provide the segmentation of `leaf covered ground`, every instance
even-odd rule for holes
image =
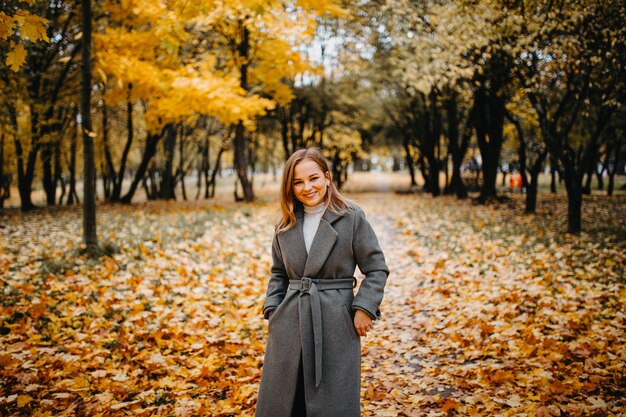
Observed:
[[[80,253],[81,219],[78,209],[46,210],[26,215],[16,213],[1,215],[0,246],[0,415],[153,416],[253,416],[267,332],[261,311],[270,263],[270,244],[277,203],[269,201],[246,205],[203,203],[148,203],[131,207],[99,206],[98,230],[109,254],[93,261]],[[391,270],[380,320],[362,343],[362,410],[364,416],[514,416],[617,416],[626,413],[626,311],[624,198],[585,200],[587,232],[578,237],[563,235],[564,197],[540,199],[540,216],[523,216],[521,197],[504,204],[481,206],[451,198],[387,193],[350,194],[363,208],[377,232]]]

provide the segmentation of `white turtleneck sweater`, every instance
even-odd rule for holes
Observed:
[[[322,216],[325,208],[324,202],[312,207],[304,206],[304,212],[303,233],[307,254],[308,254],[314,237],[316,233]]]

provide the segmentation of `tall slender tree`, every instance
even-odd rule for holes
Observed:
[[[96,225],[95,178],[95,167],[94,140],[95,134],[92,129],[91,114],[91,81],[92,77],[91,60],[92,9],[91,8],[91,0],[81,0],[82,10],[82,46],[81,87],[80,92],[81,123],[84,151],[84,180],[83,213],[83,240],[88,250],[92,250],[98,246]]]

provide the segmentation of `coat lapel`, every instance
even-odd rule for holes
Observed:
[[[297,205],[294,211],[296,218],[296,225],[290,229],[279,235],[280,246],[293,271],[296,273],[298,278],[305,277],[315,277],[323,266],[329,255],[335,243],[338,238],[338,234],[331,224],[343,216],[326,210],[321,219],[316,233],[312,242],[308,257],[307,255],[302,228],[304,219],[303,207]]]
[[[281,248],[281,250],[285,253],[285,257],[298,278],[302,277],[304,272],[307,256],[302,229],[303,221],[303,211],[301,207],[299,211],[296,206],[295,214],[296,216],[296,225],[278,236]]]
[[[310,277],[315,277],[323,266],[339,236],[331,224],[342,216],[336,214],[326,209],[321,219],[316,233],[312,242],[310,250],[304,266],[303,276]]]

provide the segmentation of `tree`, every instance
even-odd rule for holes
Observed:
[[[548,3],[536,8],[527,8],[520,6],[519,11],[527,23],[520,28],[525,35],[516,58],[517,74],[536,113],[542,134],[549,151],[559,163],[563,171],[568,198],[568,233],[579,233],[581,229],[581,217],[583,188],[582,180],[604,129],[608,124],[617,105],[624,100],[624,72],[626,38],[623,34],[623,22],[626,17],[624,6],[599,0],[591,3],[568,2],[567,7],[557,8]],[[575,126],[581,123],[581,114],[593,114],[597,123],[588,136],[573,134]],[[592,100],[595,95],[601,100]]]
[[[172,161],[177,138],[176,127],[181,122],[191,123],[203,115],[210,115],[225,125],[239,124],[246,128],[254,128],[254,117],[262,114],[273,106],[272,102],[255,94],[248,95],[241,87],[238,77],[232,75],[219,63],[219,59],[207,49],[207,43],[212,37],[201,38],[202,33],[211,30],[216,23],[216,18],[212,17],[210,5],[197,3],[192,7],[182,1],[173,1],[163,10],[156,2],[148,7],[136,8],[132,2],[121,4],[107,3],[111,21],[95,39],[97,48],[97,70],[108,87],[104,99],[107,104],[122,102],[127,104],[139,99],[145,108],[145,118],[148,131],[142,158],[129,189],[120,201],[128,203],[146,174],[150,162],[158,149],[157,144],[165,137],[166,149],[170,152],[165,160]],[[125,160],[123,155],[115,186],[120,187]],[[166,197],[172,197],[172,181]],[[128,116],[130,121],[132,112],[129,104]],[[130,146],[132,138],[128,138],[126,147]]]
[[[92,21],[91,0],[81,0],[82,12],[82,51],[80,107],[81,126],[84,149],[84,181],[83,214],[83,233],[84,243],[88,250],[93,250],[97,245],[96,215],[95,196],[95,168],[94,147],[93,138],[96,136],[92,129],[91,116],[91,46]]]
[[[259,91],[270,97],[280,106],[284,106],[294,98],[290,88],[296,75],[312,68],[307,60],[296,48],[311,41],[317,24],[317,18],[342,16],[345,12],[331,0],[313,2],[302,0],[290,2],[281,7],[271,7],[262,0],[255,0],[245,3],[237,2],[224,4],[217,14],[215,29],[219,36],[219,42],[230,51],[230,60],[225,64],[232,69],[238,78],[240,87],[247,92]],[[240,198],[235,192],[235,199],[240,200],[251,201],[255,198],[248,172],[249,139],[243,124],[239,122],[235,129],[233,145],[235,170],[244,195]]]
[[[60,175],[58,161],[60,142],[69,123],[71,98],[70,87],[77,79],[77,65],[75,60],[80,49],[80,23],[73,8],[64,1],[50,3],[32,2],[28,5],[28,10],[20,11],[14,3],[7,9],[14,11],[13,19],[20,24],[14,25],[15,33],[9,31],[15,51],[24,50],[23,56],[18,65],[12,66],[13,71],[2,68],[3,91],[7,95],[6,102],[9,124],[12,128],[17,164],[17,178],[22,210],[26,211],[34,208],[31,198],[32,187],[37,161],[41,155],[43,172],[42,180],[48,204],[56,204],[55,188]],[[29,131],[20,128],[18,121],[18,113],[28,113]],[[0,22],[0,36],[8,35]],[[6,21],[6,15],[1,15],[0,20]],[[34,42],[37,38],[48,42]],[[47,16],[45,19],[36,16]]]
[[[29,42],[32,43],[39,41],[50,42],[45,26],[48,22],[48,20],[21,8],[19,1],[3,1],[3,10],[0,14],[0,40],[9,40],[8,49],[2,48],[5,56],[5,63],[12,71],[17,72],[25,62],[27,54],[24,44]],[[34,0],[25,1],[29,6],[33,5]]]

